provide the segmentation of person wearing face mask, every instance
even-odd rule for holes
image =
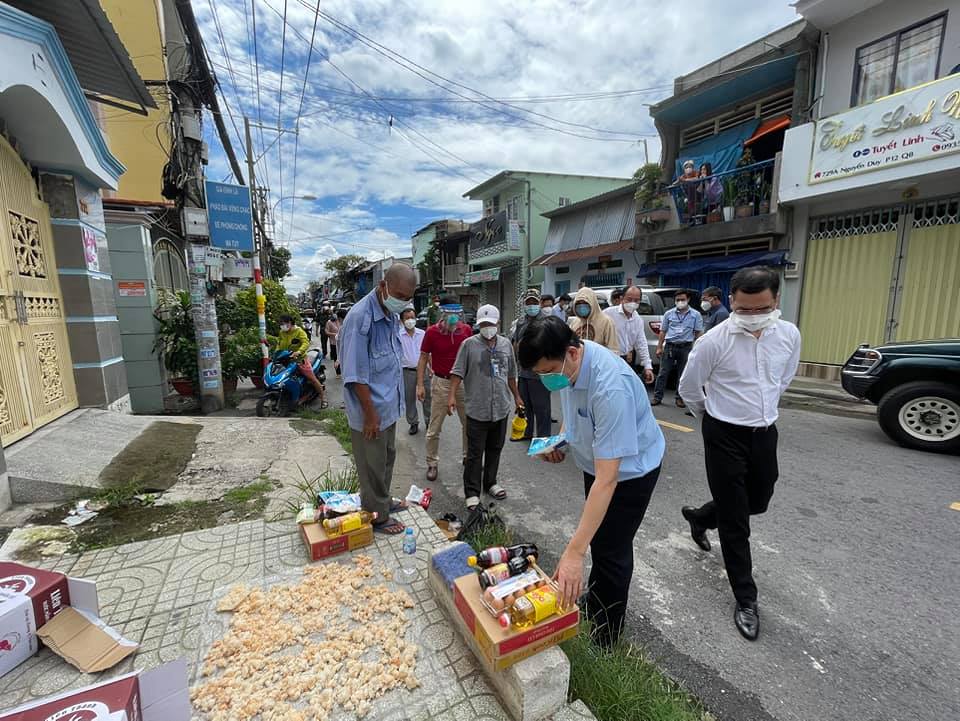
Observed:
[[[588,287],[583,287],[577,291],[573,301],[573,313],[568,322],[571,329],[583,340],[591,340],[609,349],[616,355],[620,355],[620,349],[616,327],[611,319],[601,311],[595,292]]]
[[[410,435],[416,435],[419,430],[419,416],[417,408],[417,372],[425,331],[416,327],[416,312],[413,306],[409,306],[399,315],[403,327],[399,332],[402,350],[402,360],[406,414]],[[421,402],[425,425],[429,427],[431,398],[428,384],[425,398]]]
[[[644,329],[644,322],[637,313],[642,296],[641,290],[635,286],[629,286],[622,294],[622,303],[603,310],[604,314],[611,318],[616,326],[621,356],[631,368],[639,368],[645,383],[649,384],[653,382],[654,378],[651,359]]]
[[[468,339],[461,345],[451,372],[447,401],[447,414],[452,415],[458,408],[456,394],[462,383],[465,391],[466,405],[467,455],[463,471],[464,494],[467,508],[471,510],[480,504],[480,492],[485,492],[497,501],[506,500],[507,493],[497,480],[501,452],[505,442],[510,412],[515,407],[518,413],[524,408],[517,382],[517,366],[513,346],[506,338],[498,334],[499,311],[494,305],[483,305],[477,311],[479,334]]]
[[[442,313],[440,306],[440,297],[435,295],[433,297],[427,313],[428,325],[432,325],[436,323],[440,320]]]
[[[401,366],[402,351],[398,316],[410,303],[417,286],[417,277],[411,266],[404,263],[393,263],[386,271],[378,286],[349,310],[340,330],[338,342],[344,386],[344,397],[363,509],[377,514],[374,531],[393,535],[404,531],[404,526],[389,515],[398,508],[392,501],[390,493],[396,450],[396,424],[405,411],[403,382]]]
[[[312,369],[312,362],[315,358],[310,358],[309,339],[305,331],[294,323],[293,317],[288,314],[284,314],[279,317],[279,332],[276,350],[281,351],[285,350],[290,351],[294,358],[298,360],[298,370],[316,389],[322,407],[326,407],[325,394],[325,387],[320,383]],[[314,356],[317,351],[313,351]]]
[[[702,293],[701,308],[705,314],[704,323],[704,333],[708,332],[715,327],[724,321],[729,317],[729,312],[723,304],[721,300],[721,290],[717,287],[713,286],[705,289]]]
[[[734,617],[736,627],[748,640],[755,640],[759,632],[759,616],[750,547],[750,516],[767,511],[778,475],[776,423],[780,398],[795,376],[799,362],[801,339],[798,327],[779,318],[779,274],[771,268],[755,267],[740,270],[731,278],[731,313],[729,319],[715,328],[696,343],[680,381],[680,391],[696,417],[702,417],[706,470],[712,500],[699,508],[682,507],[682,514],[689,523],[693,540],[704,552],[711,549],[706,530],[718,529],[724,563],[736,602]]]
[[[428,327],[422,342],[417,374],[417,399],[425,402],[428,363],[432,369],[431,410],[426,435],[426,480],[432,482],[438,479],[440,436],[446,416],[446,402],[450,385],[450,373],[460,347],[472,334],[472,328],[461,321],[463,309],[456,296],[448,295],[440,300],[441,315],[436,323]],[[467,450],[466,421],[463,391],[461,387],[457,394],[458,412],[461,423],[462,457],[465,458]]]
[[[542,294],[540,302],[540,316],[547,317],[553,315],[555,300],[553,296],[548,294]]]
[[[333,361],[337,377],[341,376],[341,368],[338,360],[337,345],[337,338],[339,334],[342,323],[346,316],[346,311],[340,310],[335,313],[331,313],[324,327],[324,333],[328,341],[330,350],[329,358]]]
[[[663,315],[656,354],[661,361],[654,389],[654,398],[652,402],[654,406],[661,404],[667,381],[672,371],[676,368],[678,380],[683,373],[688,357],[695,340],[703,333],[703,319],[700,313],[689,309],[690,291],[680,290],[675,293],[675,307],[669,310]],[[678,408],[686,408],[682,394],[678,389],[675,403]]]
[[[517,442],[524,441],[529,442],[534,436],[545,437],[552,435],[550,395],[535,373],[526,368],[519,371],[519,390],[526,409],[532,414],[528,421],[525,435]],[[542,316],[543,299],[538,290],[531,288],[526,291],[522,300],[523,312],[511,337],[515,350],[530,324],[533,320]]]
[[[645,388],[635,373],[617,357],[590,340],[581,340],[569,327],[554,317],[535,320],[519,345],[520,366],[536,371],[549,391],[559,391],[568,446],[542,457],[549,463],[562,463],[569,452],[584,478],[585,502],[578,525],[561,556],[555,574],[565,606],[577,600],[583,590],[583,563],[588,547],[591,553],[592,567],[587,587],[586,615],[592,620],[594,640],[604,648],[615,644],[622,632],[633,569],[634,540],[658,479],[665,448],[665,439],[653,415]]]
[[[569,294],[565,293],[560,296],[560,297],[558,302],[553,309],[553,314],[565,322],[567,321],[568,312],[572,299]]]

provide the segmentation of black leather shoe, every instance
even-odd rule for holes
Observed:
[[[734,616],[735,625],[740,633],[747,639],[753,641],[758,638],[759,630],[759,614],[756,602],[751,604],[743,605],[738,604]]]
[[[695,543],[703,550],[709,552],[711,549],[711,544],[706,534],[707,529],[699,524],[695,516],[696,509],[692,507],[683,507],[681,510],[683,517],[690,523],[691,536]]]
[[[418,433],[419,429],[418,424],[412,424],[409,428],[409,435],[415,435]]]

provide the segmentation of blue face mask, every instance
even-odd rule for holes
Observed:
[[[540,305],[525,305],[525,311],[526,315],[530,317],[535,317],[540,314]]]
[[[570,380],[563,372],[565,365],[566,358],[565,356],[560,372],[541,374],[539,377],[544,386],[548,391],[553,392],[558,391],[570,385]]]
[[[409,305],[410,301],[404,300],[390,296],[389,289],[385,284],[383,294],[383,304],[389,312],[399,314]]]
[[[581,318],[585,318],[589,317],[591,310],[588,305],[577,305],[575,308],[575,314]]]
[[[455,326],[459,321],[459,316],[456,314],[451,314],[447,316],[446,322],[450,326]]]

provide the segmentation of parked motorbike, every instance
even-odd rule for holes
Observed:
[[[318,394],[313,385],[298,370],[299,362],[290,351],[284,350],[274,354],[264,371],[263,380],[266,391],[256,404],[256,415],[260,417],[286,417],[299,407],[308,405],[316,399]],[[323,364],[323,353],[318,349],[311,349],[310,353],[315,355],[311,365],[316,376],[321,384],[325,384],[325,370]]]

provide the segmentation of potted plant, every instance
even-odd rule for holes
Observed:
[[[737,190],[736,184],[734,176],[725,176],[723,179],[723,220],[727,222],[733,220],[735,211],[734,206]]]
[[[753,216],[759,188],[758,184],[759,178],[755,172],[747,170],[743,170],[735,174],[735,217],[741,218]],[[737,164],[737,168],[745,168],[754,164],[754,160],[751,148],[745,148],[741,157]]]
[[[172,375],[171,383],[180,395],[190,397],[196,395],[199,384],[199,376],[195,332],[191,312],[190,294],[186,292],[173,293],[161,292],[154,314],[159,326],[154,351],[161,354],[167,371]]]
[[[649,229],[670,220],[670,209],[663,192],[662,169],[658,163],[646,163],[634,173],[634,179],[637,183],[635,198],[637,210],[637,220],[639,224]]]
[[[760,200],[758,206],[758,214],[768,214],[770,211],[771,200],[770,202],[772,187],[771,183],[765,181],[761,183],[760,194]]]
[[[223,340],[221,355],[225,390],[227,390],[227,379],[232,377],[235,385],[237,378],[249,377],[256,388],[263,388],[262,375],[263,371],[261,346],[258,328],[245,327],[240,329]]]

